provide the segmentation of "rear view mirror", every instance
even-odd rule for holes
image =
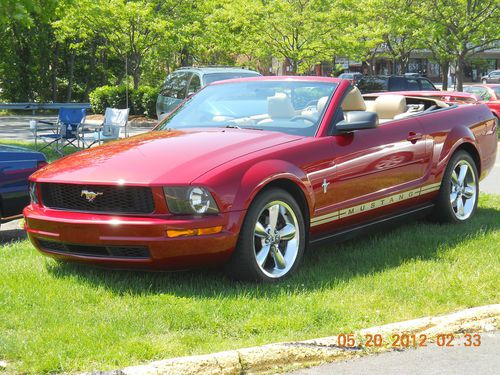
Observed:
[[[336,128],[337,131],[348,131],[377,128],[378,124],[378,116],[375,112],[357,111],[345,111],[344,114],[344,120],[337,123]]]

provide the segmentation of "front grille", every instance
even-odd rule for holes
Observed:
[[[151,189],[147,187],[125,186],[76,185],[72,184],[64,184],[42,183],[40,185],[42,202],[46,207],[63,210],[90,212],[96,212],[132,214],[151,214],[154,210],[154,202]]]
[[[135,259],[146,259],[150,258],[149,249],[145,246],[104,246],[94,245],[72,244],[51,241],[38,239],[38,244],[41,249],[60,253],[99,257],[103,257]]]

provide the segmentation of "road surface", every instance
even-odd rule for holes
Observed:
[[[455,339],[454,343],[461,346],[447,347],[439,347],[434,344],[424,348],[387,352],[376,355],[372,355],[345,361],[333,363],[311,368],[290,372],[289,375],[349,375],[353,374],[374,375],[388,374],[407,375],[417,375],[421,374],[430,375],[481,375],[498,374],[500,370],[500,331],[485,333],[481,333],[481,345],[477,347],[464,347],[463,339]]]

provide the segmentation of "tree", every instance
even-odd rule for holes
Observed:
[[[50,85],[49,80],[52,63],[52,43],[54,39],[50,23],[55,14],[56,0],[30,0],[16,1],[4,0],[0,9],[0,84],[2,88],[1,95],[9,100],[20,101],[34,100],[38,97],[45,97],[49,95]]]
[[[264,58],[271,56],[278,57],[290,64],[292,74],[302,73],[310,69],[312,65],[325,60],[331,60],[335,50],[335,40],[334,36],[339,24],[338,19],[333,16],[332,1],[320,0],[258,0],[250,2],[243,0],[237,0],[226,3],[225,8],[231,31],[240,35],[239,44],[239,53],[245,53]]]
[[[428,30],[433,32],[433,40],[441,40],[447,54],[454,55],[457,62],[456,74],[458,91],[463,91],[463,70],[467,57],[492,47],[500,40],[500,31],[498,24],[500,13],[498,0],[424,0],[421,4],[423,8],[421,15],[433,26]]]
[[[125,0],[83,0],[69,2],[64,8],[64,14],[54,25],[58,30],[57,34],[60,40],[69,42],[72,49],[78,49],[81,44],[94,39],[103,38],[107,47],[111,51],[123,61],[123,70],[127,69],[133,77],[134,89],[138,88],[141,78],[144,59],[162,42],[165,43],[169,33],[169,19],[161,15],[169,14],[176,5],[175,1]]]

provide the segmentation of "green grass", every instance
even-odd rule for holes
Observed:
[[[29,148],[35,151],[38,151],[37,146],[36,148],[34,142],[23,141],[9,140],[2,139],[0,143],[2,144],[20,146],[24,147]],[[52,149],[48,147],[40,152],[44,153],[48,161],[51,162],[56,160],[62,157]],[[69,146],[64,149],[64,155],[68,155],[79,150],[73,146]],[[38,144],[38,148],[42,148],[44,144],[41,140]]]
[[[500,303],[500,196],[481,195],[479,211],[474,219],[465,225],[438,225],[423,221],[411,223],[380,235],[366,236],[340,244],[329,244],[311,251],[297,274],[283,283],[272,285],[243,284],[228,281],[218,269],[175,273],[151,273],[110,271],[59,263],[42,256],[26,241],[4,244],[0,249],[0,268],[3,272],[0,287],[0,359],[9,362],[8,372],[46,373],[112,369],[156,359],[212,352],[286,340],[298,340],[350,332],[360,328],[487,304]]]

